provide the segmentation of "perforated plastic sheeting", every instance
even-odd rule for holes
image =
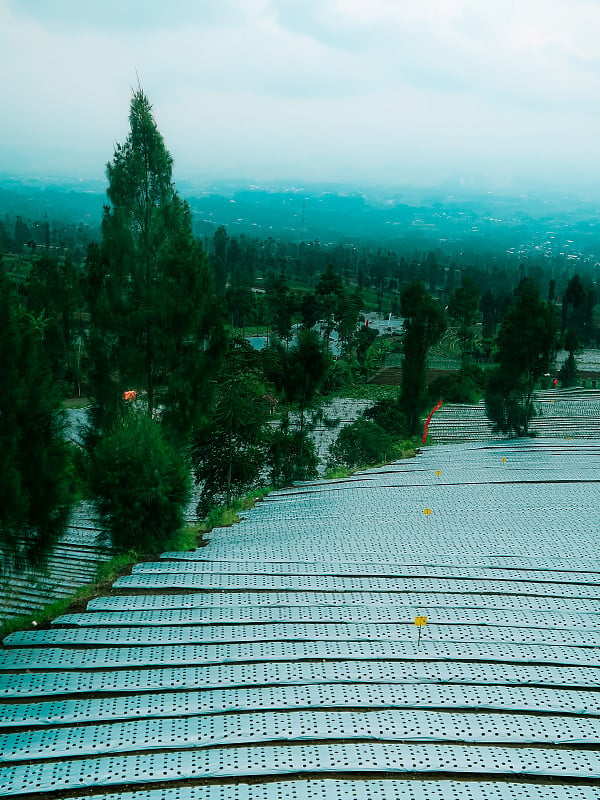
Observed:
[[[309,560],[328,534],[324,529],[317,535],[301,540],[309,523],[295,526],[288,541],[278,543],[274,532],[272,545],[268,546],[266,541],[255,540],[255,533],[260,527],[246,529],[246,537],[228,541],[211,535],[210,542],[210,552],[215,558],[233,556],[262,561],[266,555],[288,556]],[[476,532],[474,528],[463,530],[463,540],[459,539],[460,527],[451,518],[441,522],[433,537],[433,527],[427,531],[417,528],[412,530],[409,537],[413,540],[423,538],[433,545],[443,539],[444,532],[453,534],[453,542],[447,546],[447,554],[455,558],[462,555],[466,556],[472,551],[466,541],[472,541],[471,547],[480,550],[489,550],[489,536]],[[521,520],[518,529],[507,520],[501,529],[502,520],[498,520],[496,552],[509,549],[515,556],[526,556],[531,545],[526,544],[531,531],[539,522],[539,516],[534,515],[529,519]],[[391,549],[410,546],[408,541],[400,543],[391,526],[389,531],[378,530],[376,539],[369,543],[369,558],[386,557]],[[578,519],[588,533],[583,535],[586,540],[582,543],[589,552],[596,542],[596,536],[589,533],[597,523],[597,517],[590,515],[589,519]],[[338,539],[331,545],[345,558],[358,556],[360,552],[358,544],[350,547],[347,539]],[[577,531],[572,531],[563,541],[551,543],[553,551],[558,552],[569,545],[577,535]],[[331,526],[341,524],[347,530],[347,521],[332,521]],[[540,549],[547,550],[550,543],[540,542]],[[515,547],[514,540],[522,543]]]
[[[240,642],[318,640],[415,642],[414,618],[406,618],[397,624],[360,623],[304,623],[246,624],[209,626],[138,626],[110,628],[94,627],[15,632],[6,637],[4,645],[20,647],[49,645],[68,646],[192,644],[223,642]],[[600,645],[600,631],[557,630],[513,627],[479,626],[475,614],[465,618],[462,624],[438,624],[434,618],[429,618],[426,634],[429,642],[501,642],[588,647]]]
[[[322,562],[308,563],[286,562],[269,562],[268,571],[270,575],[315,575],[387,577],[428,577],[479,578],[517,581],[521,580],[536,581],[580,583],[588,583],[600,586],[600,571],[588,570],[569,570],[497,567],[493,566],[471,566],[392,563],[385,564]],[[133,567],[132,573],[173,573],[186,574],[190,573],[207,575],[222,574],[256,574],[256,563],[249,561],[209,561],[189,559],[165,560],[138,564]]]
[[[467,772],[475,774],[570,777],[593,779],[600,777],[600,753],[590,751],[489,747],[424,744],[349,744],[237,747],[212,750],[158,753],[65,761],[14,766],[0,769],[0,795],[70,789],[190,779],[334,772],[440,773]]]
[[[564,785],[560,786],[538,785],[527,783],[462,782],[455,780],[439,780],[425,779],[419,782],[390,778],[384,780],[302,780],[292,781],[284,780],[263,784],[230,784],[223,786],[192,786],[119,793],[102,793],[101,800],[598,800],[597,787]],[[97,800],[99,795],[75,797],[71,800]]]
[[[318,572],[339,566],[344,570],[355,568],[395,570],[399,565],[449,568],[460,567],[506,569],[512,570],[561,571],[581,573],[600,573],[600,560],[586,557],[584,561],[576,556],[550,557],[540,557],[533,555],[515,557],[508,555],[488,555],[478,556],[472,554],[458,558],[450,554],[437,554],[429,551],[420,558],[406,558],[391,562],[388,554],[377,559],[352,557],[344,553],[328,553],[325,549],[319,553],[319,561],[298,560],[292,556],[276,558],[266,553],[262,561],[269,565],[269,572],[272,565],[307,567]],[[188,551],[170,551],[162,553],[160,558],[165,560],[202,562],[205,564],[238,566],[242,564],[255,568],[257,559],[246,556],[242,558],[225,557],[217,558],[207,555],[206,546]],[[368,554],[368,546],[364,549]]]
[[[435,772],[469,773],[474,797],[496,800],[489,778],[522,775],[526,794],[506,796],[534,798],[536,789],[524,781],[556,778],[548,800],[569,800],[570,780],[598,781],[598,696],[599,674],[597,638],[600,609],[597,510],[598,483],[535,483],[543,480],[600,478],[600,446],[587,458],[541,451],[539,443],[507,447],[511,451],[462,449],[424,453],[418,460],[334,485],[301,486],[262,503],[236,528],[212,532],[207,546],[185,558],[174,556],[135,571],[134,579],[200,578],[199,590],[149,585],[147,595],[115,596],[90,603],[90,613],[62,619],[51,631],[11,636],[0,655],[0,693],[4,692],[0,745],[6,762],[0,773],[13,795],[65,794],[145,783],[177,781],[211,779],[233,782],[214,789],[215,797],[232,800],[247,778],[312,772],[311,780],[243,787],[254,798],[289,784],[273,800],[308,799],[317,783],[336,800],[371,800],[367,772],[417,771],[407,792],[443,785],[430,777]],[[419,611],[430,618],[419,646],[412,621]],[[358,782],[313,780],[328,772],[356,774]],[[423,800],[464,800],[435,790]],[[445,485],[434,475],[441,468]]]
[[[428,641],[425,635],[420,644],[407,642],[333,641],[254,642],[216,645],[165,645],[159,646],[68,649],[64,648],[6,648],[0,651],[0,671],[62,669],[99,669],[111,667],[134,667],[236,663],[247,661],[273,661],[307,659],[379,659],[385,661],[392,659],[406,660],[491,661],[512,663],[561,664],[569,666],[598,666],[597,651],[593,648],[581,647],[484,643],[444,643]]]
[[[0,727],[59,725],[76,723],[82,720],[95,721],[139,718],[189,716],[204,714],[312,708],[407,708],[482,709],[505,711],[556,713],[584,715],[598,714],[597,693],[574,690],[541,689],[534,687],[479,686],[424,684],[352,684],[348,683],[277,686],[207,690],[192,692],[158,693],[94,699],[60,700],[22,704],[4,705]]]
[[[145,719],[118,723],[22,732],[0,736],[0,762],[11,763],[30,760],[33,752],[37,760],[43,760],[93,755],[140,752],[198,747],[242,745],[265,742],[284,742],[340,740],[357,740],[442,742],[446,741],[501,744],[600,744],[600,719],[588,719],[521,715],[517,716],[446,713],[427,711],[402,711],[340,712],[311,710],[287,713],[273,712],[164,719]]]
[[[273,685],[328,683],[400,683],[495,684],[523,686],[529,685],[570,688],[600,688],[600,668],[510,664],[442,662],[354,661],[319,661],[312,662],[285,662],[233,664],[193,667],[184,666],[148,669],[121,669],[108,672],[100,670],[82,671],[22,672],[0,675],[0,698],[46,698],[50,695],[96,693],[127,693],[176,690],[186,690]]]
[[[435,624],[485,625],[543,629],[547,631],[554,628],[561,631],[600,631],[600,613],[543,612],[489,608],[448,607],[431,605],[365,606],[344,605],[341,601],[337,606],[252,606],[194,608],[184,609],[153,609],[134,611],[114,611],[110,613],[99,612],[62,615],[53,621],[53,625],[65,625],[83,627],[125,627],[129,626],[206,625],[244,623],[277,623],[281,622],[306,623],[326,622],[331,623],[396,623],[404,620],[413,621],[415,616],[425,614]]]
[[[386,518],[377,517],[375,509],[371,518],[364,520],[338,515],[329,520],[321,520],[318,526],[308,519],[300,521],[286,520],[285,535],[279,536],[275,526],[269,530],[260,523],[244,525],[244,535],[210,533],[210,553],[216,557],[230,557],[260,559],[266,555],[309,560],[328,538],[333,539],[328,545],[333,553],[336,549],[344,560],[361,552],[361,541],[369,530],[374,534],[369,540],[367,556],[371,559],[381,556],[389,557],[389,552],[395,550],[410,551],[416,540],[425,540],[432,552],[457,556],[470,554],[473,550],[524,556],[531,552],[531,531],[536,530],[535,548],[547,556],[559,555],[576,541],[581,550],[583,563],[598,543],[595,528],[598,519],[595,511],[588,514],[571,512],[580,527],[574,529],[572,519],[570,528],[555,536],[538,536],[537,530],[543,510],[517,516],[491,516],[487,525],[477,525],[475,519],[471,522],[458,522],[462,512],[452,512],[440,515],[434,506],[431,516],[423,516],[423,509],[431,506],[431,499],[426,499],[412,521],[398,520],[395,525]],[[336,530],[344,530],[345,536],[332,534]],[[565,525],[565,520],[556,520],[556,526]],[[383,496],[379,501],[380,506],[386,502]]]
[[[538,582],[524,580],[516,581],[491,579],[411,578],[404,577],[392,578],[368,578],[328,576],[275,576],[255,573],[251,575],[206,575],[194,573],[140,573],[120,577],[114,584],[115,589],[171,589],[244,590],[249,589],[284,590],[313,589],[317,591],[359,591],[378,591],[402,590],[406,591],[489,592],[531,595],[552,595],[557,597],[598,598],[600,586],[593,584]]]
[[[377,542],[368,549],[389,561],[389,552],[411,553],[416,538],[426,535],[429,553],[440,555],[478,555],[531,556],[530,531],[536,530],[536,552],[539,558],[560,558],[571,552],[573,540],[578,544],[579,563],[584,570],[588,559],[597,559],[597,538],[595,532],[595,501],[597,483],[548,484],[536,483],[488,486],[474,485],[496,478],[500,469],[482,469],[478,476],[476,460],[472,451],[468,455],[476,461],[462,468],[471,485],[436,486],[435,466],[456,472],[443,464],[443,454],[436,454],[437,465],[427,453],[422,461],[432,463],[430,487],[411,488],[406,485],[406,476],[399,476],[380,475],[364,483],[305,490],[275,498],[246,515],[243,531],[211,532],[210,552],[213,557],[249,559],[256,556],[311,558],[324,541],[340,556],[351,550],[365,554],[365,536],[375,533]],[[424,507],[432,507],[432,516],[423,517]],[[283,527],[276,518],[277,513],[287,520]],[[573,467],[574,481],[583,472]],[[380,510],[384,505],[388,512],[383,519]],[[277,548],[271,547],[275,541],[281,545]]]
[[[583,599],[557,598],[549,596],[535,597],[520,595],[478,594],[427,592],[308,592],[300,590],[295,592],[262,591],[207,593],[191,592],[183,594],[127,595],[116,595],[96,598],[88,603],[88,610],[99,611],[167,609],[193,609],[226,607],[307,606],[325,605],[364,606],[382,608],[410,605],[421,608],[440,606],[465,609],[488,608],[512,609],[521,611],[579,613],[597,613],[600,603],[599,599]]]

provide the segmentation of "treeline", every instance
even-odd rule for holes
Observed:
[[[16,260],[5,256],[2,275],[4,388],[0,396],[0,482],[11,501],[1,504],[0,532],[3,549],[15,559],[38,557],[57,539],[76,491],[91,491],[116,545],[151,552],[167,546],[181,528],[193,478],[198,486],[200,515],[261,484],[282,485],[315,477],[318,464],[308,428],[308,411],[317,396],[369,380],[380,369],[387,354],[396,352],[402,360],[402,383],[397,397],[376,403],[367,415],[342,431],[330,454],[330,464],[353,467],[397,457],[403,442],[420,434],[422,413],[433,399],[472,401],[485,393],[489,413],[499,430],[526,435],[533,411],[532,393],[540,378],[551,370],[556,349],[562,344],[570,351],[561,376],[565,385],[576,377],[575,355],[581,346],[597,342],[596,291],[591,274],[570,275],[562,262],[550,264],[547,273],[536,263],[484,261],[464,253],[465,262],[452,260],[439,249],[402,257],[390,250],[315,242],[300,244],[230,235],[222,225],[203,243],[195,236],[193,214],[172,185],[172,161],[142,90],[132,95],[129,136],[116,149],[107,171],[109,185],[99,241],[88,242],[80,259],[81,240],[59,254],[53,250],[48,228],[41,229],[42,242]],[[60,397],[84,395],[92,398],[84,450],[68,446],[61,435]],[[426,387],[427,356],[450,324],[460,353],[460,370]],[[403,337],[382,337],[361,315],[367,308],[404,317]],[[245,335],[264,331],[269,346],[255,351]]]

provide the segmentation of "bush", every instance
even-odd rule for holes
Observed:
[[[386,398],[377,400],[373,406],[364,412],[364,417],[373,422],[389,434],[395,438],[404,438],[407,434],[406,418],[401,410],[397,399]]]
[[[523,380],[519,383],[515,380],[509,380],[501,368],[497,367],[489,372],[488,383],[485,397],[486,413],[493,426],[493,431],[514,435],[521,437],[530,435],[529,430],[529,424],[536,412],[532,401],[527,399],[528,393]]]
[[[562,388],[572,387],[577,385],[578,381],[578,374],[577,365],[574,353],[571,351],[563,363],[558,373],[558,377]]]
[[[140,553],[156,553],[169,547],[183,525],[183,513],[190,496],[191,483],[188,466],[185,461],[166,439],[159,424],[144,414],[129,413],[111,432],[99,441],[92,456],[91,482],[102,519],[108,528],[113,545],[122,550],[133,549]]]
[[[316,454],[314,444],[305,430],[290,431],[289,422],[285,417],[280,427],[273,432],[271,439],[268,458],[270,467],[270,475],[273,486],[277,488],[290,485],[295,481],[309,480],[318,477],[318,458]]]
[[[477,365],[470,364],[465,366],[464,372],[457,372],[436,378],[428,387],[428,393],[431,403],[437,402],[441,398],[446,402],[452,403],[475,404],[480,400],[484,393],[486,375],[483,369]]]
[[[392,460],[399,455],[398,448],[392,437],[376,423],[363,419],[359,419],[341,429],[337,439],[329,449],[329,466],[345,466],[349,468],[354,468],[362,466],[369,466]]]

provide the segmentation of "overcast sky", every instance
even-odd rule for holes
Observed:
[[[600,184],[600,0],[112,0],[0,0],[0,173],[101,177],[116,143],[127,136],[129,100],[138,77],[152,104],[157,122],[175,162],[175,177],[201,181],[235,177],[252,181],[422,184],[477,175],[498,185],[544,181],[570,190],[584,182]]]

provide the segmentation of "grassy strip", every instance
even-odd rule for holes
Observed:
[[[91,404],[91,399],[88,397],[69,397],[62,401],[63,408],[67,409],[78,408],[88,408]]]
[[[91,599],[107,592],[117,578],[129,572],[131,567],[140,559],[136,553],[131,552],[124,554],[119,554],[103,564],[99,565],[93,582],[80,588],[71,596],[55,601],[44,607],[35,611],[30,615],[24,615],[7,619],[0,627],[0,640],[15,631],[47,627],[52,620],[65,613],[81,610]]]
[[[0,641],[15,631],[47,628],[54,619],[66,613],[78,613],[84,611],[90,600],[108,593],[118,578],[129,573],[133,565],[156,555],[152,554],[141,555],[134,551],[116,555],[108,561],[98,566],[93,581],[79,588],[72,595],[53,602],[27,615],[10,618],[0,625]],[[202,533],[200,526],[187,524],[169,544],[170,549],[180,551],[191,550],[198,546]]]
[[[332,480],[350,477],[359,472],[371,469],[376,469],[387,465],[401,459],[406,459],[415,457],[417,453],[417,449],[411,440],[407,440],[398,444],[399,450],[396,458],[392,461],[388,461],[375,464],[368,464],[356,467],[350,468],[342,466],[335,466],[328,469],[324,476],[324,480]]]
[[[271,491],[271,487],[264,487],[255,490],[240,498],[234,498],[230,506],[221,505],[214,507],[199,525],[199,532],[203,534],[217,527],[225,527],[230,526],[240,521],[240,512],[251,508]]]

